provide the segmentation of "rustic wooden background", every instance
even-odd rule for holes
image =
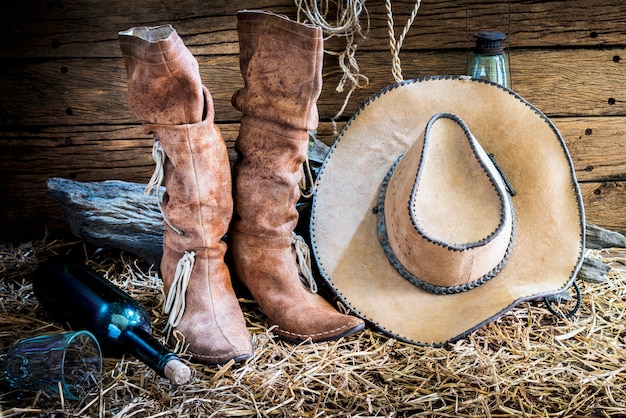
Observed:
[[[22,0],[4,5],[0,20],[4,29],[0,44],[0,241],[23,241],[66,230],[58,203],[46,196],[46,179],[55,176],[81,181],[122,180],[146,183],[152,172],[151,139],[140,132],[140,123],[127,105],[126,78],[116,33],[134,26],[172,23],[199,62],[203,80],[212,92],[216,107],[216,119],[231,147],[237,133],[239,113],[229,105],[232,92],[242,85],[237,56],[236,10],[251,8],[270,10],[296,18],[296,6],[292,0],[210,0],[144,1],[114,0]],[[588,222],[626,233],[626,156],[622,150],[626,140],[626,51],[626,3],[621,0],[512,0],[511,29],[507,43],[510,52],[513,89],[549,116],[560,130],[570,150],[583,195]],[[425,0],[402,48],[401,59],[404,78],[463,73],[470,43],[466,31],[495,30],[506,32],[509,19],[507,0],[469,1],[469,20],[464,0]],[[368,14],[362,16],[365,27],[369,18],[370,32],[365,40],[361,40],[356,57],[362,73],[369,78],[369,85],[355,92],[338,126],[369,96],[393,81],[384,1],[366,1]],[[330,118],[338,112],[346,94],[336,92],[338,63],[336,57],[326,56],[324,88],[319,104],[321,122],[319,136],[326,144],[334,141]],[[413,0],[393,1],[396,34],[400,32],[413,7]],[[330,39],[325,45],[330,52],[343,50],[342,39]]]

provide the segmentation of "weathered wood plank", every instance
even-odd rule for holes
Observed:
[[[126,71],[121,57],[113,59],[78,59],[26,62],[16,61],[0,67],[0,97],[7,98],[0,101],[0,125],[58,125],[117,124],[138,122],[128,104]],[[233,91],[243,85],[236,56],[217,56],[200,60],[202,80],[212,92],[216,108],[216,119],[221,120],[229,120],[238,119],[239,115],[229,102]]]
[[[142,181],[151,174],[153,162],[151,155],[152,137],[141,132],[140,125],[96,125],[88,126],[38,127],[36,131],[5,133],[0,142],[0,173],[5,179],[19,174],[23,180],[40,182],[46,178],[61,175],[56,173],[64,172],[63,177],[88,181],[125,178]],[[569,149],[579,181],[615,181],[626,180],[626,159],[623,151],[626,146],[626,117],[590,117],[586,118],[552,118],[553,122],[561,133]],[[218,124],[229,149],[231,161],[235,159],[234,143],[238,133],[238,123]],[[318,131],[318,138],[330,146],[336,137],[331,122],[321,122]],[[343,123],[337,123],[338,131],[343,127]]]
[[[61,219],[60,208],[46,197],[46,180],[51,177],[60,177],[86,182],[92,181],[119,180],[144,183],[149,179],[154,167],[151,155],[152,138],[141,133],[139,125],[123,125],[119,126],[102,126],[56,127],[42,128],[36,132],[13,132],[3,140],[0,156],[0,199],[3,203],[0,219],[0,241],[11,236],[41,236],[45,224],[51,229],[66,227]],[[612,182],[626,173],[626,161],[622,158],[626,117],[613,118],[558,118],[554,121],[568,143],[583,193],[588,219],[601,226],[621,232],[626,232],[626,182]],[[220,124],[220,128],[227,142],[231,159],[236,156],[232,148],[238,132],[238,124]],[[330,145],[333,139],[331,123],[322,123],[319,128],[319,138]],[[591,129],[590,135],[585,134],[586,129]],[[593,169],[586,169],[591,162]]]
[[[0,125],[60,125],[117,124],[138,122],[128,105],[125,69],[121,57],[116,59],[79,59],[27,62],[16,61],[0,67],[0,97],[7,98],[0,101]],[[511,58],[513,88],[542,111],[550,116],[593,116],[626,115],[626,91],[621,87],[626,77],[626,65],[615,57],[626,56],[624,47],[602,50],[570,50],[548,51],[519,50]],[[224,122],[239,120],[240,114],[231,105],[231,94],[243,85],[236,56],[232,56],[198,57],[203,81],[212,92],[216,109],[216,120]],[[424,53],[403,53],[402,62],[405,78],[442,74],[460,74],[464,72],[466,52]],[[382,51],[363,54],[360,63],[362,73],[370,78],[370,85],[355,92],[344,115],[349,115],[368,97],[393,82],[390,56]],[[324,78],[324,88],[318,104],[321,120],[329,120],[341,108],[345,95],[334,92],[339,76],[332,74]],[[331,72],[336,65],[329,56],[325,70]]]
[[[294,19],[297,11],[294,0],[266,0],[253,2],[242,0],[214,0],[209,3],[197,0],[181,0],[174,2],[146,0],[139,3],[122,0],[108,0],[105,8],[100,0],[79,0],[56,2],[45,0],[28,0],[5,5],[0,20],[4,29],[4,42],[0,43],[0,57],[112,57],[117,55],[118,47],[116,37],[117,31],[140,25],[173,24],[185,39],[194,54],[237,54],[236,10],[254,8],[283,13]],[[571,0],[551,1],[526,0],[512,2],[511,35],[507,43],[511,47],[592,46],[622,45],[625,33],[622,17],[626,11],[622,0],[598,0],[583,2]],[[453,0],[433,0],[422,3],[419,14],[404,43],[404,49],[467,48],[471,46],[466,33],[466,3]],[[470,17],[468,24],[470,32],[487,29],[507,32],[508,12],[508,1],[503,0],[470,1]],[[369,16],[370,30],[367,39],[360,44],[359,50],[389,50],[389,42],[384,2],[366,2],[369,14],[362,16],[362,25],[366,26]],[[396,33],[400,32],[413,8],[414,0],[394,0],[393,5]],[[335,51],[341,47],[341,41],[330,41],[327,46]]]
[[[626,233],[626,182],[604,182],[600,183],[591,182],[580,184],[585,208],[586,217],[589,221],[610,230],[614,230],[623,234]]]
[[[588,117],[586,118],[553,118],[552,121],[559,130],[567,145],[575,167],[578,181],[611,181],[626,180],[626,156],[624,152],[626,148],[626,117]]]
[[[626,78],[626,67],[621,57],[626,57],[626,48],[612,48],[599,50],[576,49],[568,50],[516,50],[511,53],[511,66],[512,88],[541,111],[551,117],[558,116],[614,116],[626,114],[626,90],[622,89],[623,82]],[[434,75],[464,73],[467,56],[465,52],[408,52],[401,54],[404,79]],[[363,54],[359,62],[363,74],[370,78],[371,82],[367,89],[357,90],[354,95],[352,105],[367,98],[369,94],[383,88],[394,80],[390,77],[391,59],[386,54],[374,53]],[[322,104],[332,103],[332,86],[336,85],[335,78],[325,79],[325,89],[322,94]],[[324,117],[329,109],[322,105]],[[353,111],[354,107],[349,107],[348,111]]]

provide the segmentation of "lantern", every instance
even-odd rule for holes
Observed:
[[[476,44],[468,58],[466,74],[476,78],[489,80],[509,88],[511,87],[509,64],[508,56],[502,43],[508,36],[500,32],[488,31],[482,31],[475,34]]]

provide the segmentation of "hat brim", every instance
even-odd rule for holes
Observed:
[[[313,252],[321,274],[342,302],[356,314],[386,333],[404,341],[421,345],[442,345],[459,339],[501,315],[519,302],[562,292],[571,284],[582,262],[585,236],[585,223],[582,199],[568,150],[557,129],[543,113],[509,89],[487,81],[461,76],[443,76],[404,81],[383,90],[366,101],[344,127],[328,154],[318,176],[311,213],[311,240]],[[401,276],[389,262],[377,238],[375,209],[381,183],[392,164],[421,133],[431,116],[441,112],[453,113],[461,117],[487,153],[492,154],[516,193],[512,198],[517,220],[515,243],[508,262],[495,278],[475,289],[451,295],[432,294],[415,286]]]

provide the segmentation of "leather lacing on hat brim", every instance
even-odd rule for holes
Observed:
[[[511,201],[509,202],[511,211],[512,221],[512,227],[511,236],[505,253],[501,261],[489,272],[475,280],[462,285],[454,286],[438,286],[427,282],[417,277],[403,266],[396,256],[389,242],[384,214],[384,204],[385,196],[388,184],[391,177],[402,156],[400,156],[394,163],[386,175],[382,183],[378,199],[378,203],[375,209],[377,220],[377,236],[390,263],[396,270],[399,274],[411,283],[421,289],[431,293],[445,295],[453,294],[471,290],[487,282],[498,274],[502,269],[508,260],[513,248],[516,234],[516,223],[514,207]],[[435,242],[427,238],[430,241],[437,245],[447,246],[442,242]],[[506,195],[506,198],[510,200],[510,196]]]

